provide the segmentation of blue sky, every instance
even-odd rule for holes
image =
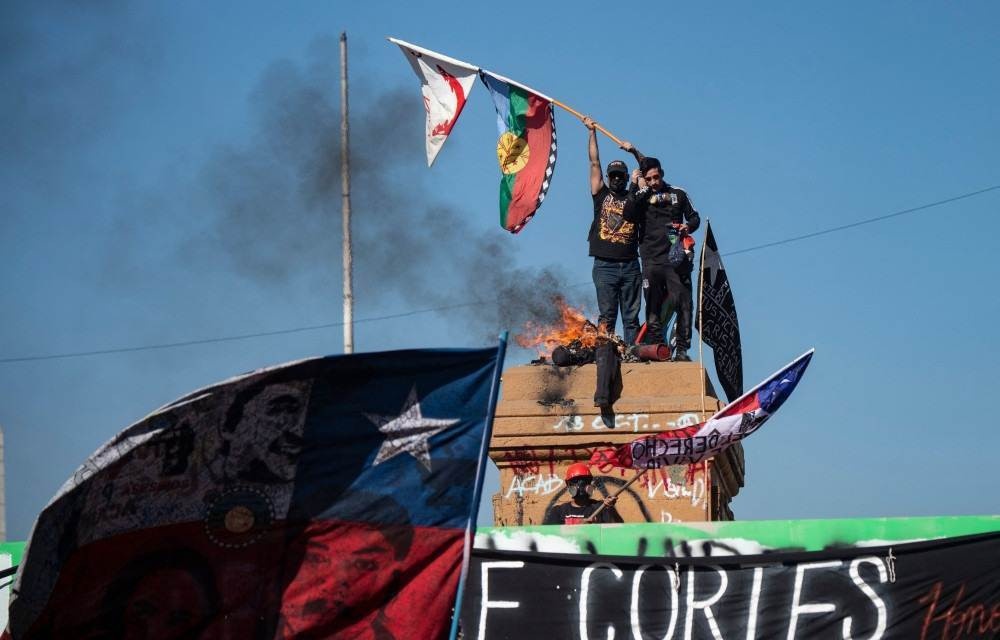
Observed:
[[[11,359],[265,332],[336,322],[340,319],[339,189],[329,171],[334,145],[337,35],[346,29],[350,40],[358,234],[369,234],[358,261],[357,314],[362,319],[486,299],[510,282],[529,283],[550,267],[572,297],[594,309],[585,237],[591,215],[584,128],[566,112],[556,112],[560,155],[552,187],[539,215],[515,238],[498,228],[494,115],[480,85],[432,170],[422,165],[422,112],[416,78],[388,34],[434,49],[522,81],[583,111],[664,163],[668,180],[685,187],[726,253],[918,206],[1000,184],[998,6],[988,2],[723,3],[701,8],[672,3],[611,11],[608,3],[498,5],[359,3],[126,3],[7,3],[0,11],[3,137],[0,297],[0,421],[5,439],[8,538],[24,539],[40,509],[77,464],[118,430],[191,389],[264,365],[342,350],[339,328],[161,350],[16,362]],[[1000,233],[999,190],[866,226],[725,258],[740,313],[747,383],[754,383],[809,347],[817,349],[809,374],[781,415],[747,443],[747,485],[731,505],[739,519],[997,513],[995,455],[1000,440],[988,407],[998,349],[995,239]],[[481,304],[356,325],[357,349],[483,345],[503,317]],[[477,281],[484,246],[505,268]],[[601,139],[603,162],[623,155]],[[524,363],[530,354],[512,349],[508,363]]]

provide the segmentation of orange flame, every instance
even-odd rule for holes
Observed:
[[[523,348],[535,348],[541,356],[550,356],[553,350],[560,345],[567,345],[578,340],[583,347],[595,347],[599,340],[610,338],[603,324],[598,326],[588,320],[583,312],[567,304],[562,297],[558,296],[553,301],[559,310],[560,318],[554,325],[540,325],[530,321],[525,324],[523,332],[514,336],[516,343]]]

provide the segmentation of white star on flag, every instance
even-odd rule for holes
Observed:
[[[364,413],[366,417],[378,426],[379,431],[387,435],[372,465],[376,465],[402,453],[409,453],[429,471],[431,470],[431,462],[428,439],[434,435],[459,422],[459,419],[432,419],[423,417],[418,399],[415,385],[411,390],[399,416],[388,416]]]

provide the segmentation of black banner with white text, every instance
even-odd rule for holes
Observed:
[[[724,639],[807,638],[812,640],[1000,638],[1000,533],[879,547],[853,547],[815,552],[779,552],[756,556],[722,556],[711,558],[631,557],[555,554],[475,550],[461,614],[465,640],[535,639]]]

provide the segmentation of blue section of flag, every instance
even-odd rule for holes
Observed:
[[[511,110],[510,105],[510,85],[484,72],[480,72],[480,78],[489,91],[497,113],[497,120],[498,134],[502,135],[505,132],[512,129],[506,119],[510,117]]]
[[[381,524],[464,528],[470,518],[479,454],[486,425],[490,386],[497,358],[496,349],[479,350],[405,351],[327,358],[317,364],[323,369],[316,372],[303,434],[303,446],[296,473],[289,518],[308,520],[323,519]],[[379,420],[395,420],[404,412],[410,399],[415,397],[422,420],[440,425],[408,430],[406,420],[396,421],[394,433],[380,431]],[[426,438],[426,459],[422,459],[422,447],[395,450],[390,446],[395,438],[426,430],[434,432]],[[385,459],[378,460],[385,447]]]
[[[809,364],[813,355],[813,351],[809,351],[776,374],[758,389],[757,393],[759,406],[770,415],[778,410],[795,388]]]

